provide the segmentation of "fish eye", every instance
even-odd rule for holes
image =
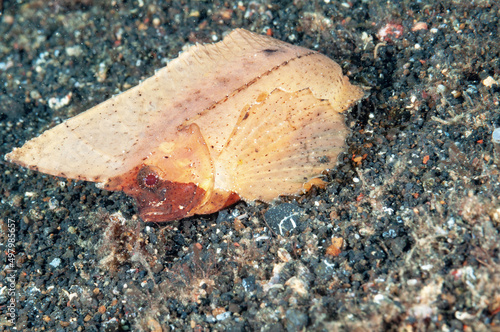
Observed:
[[[147,166],[142,168],[139,172],[137,176],[137,180],[140,186],[146,189],[153,189],[157,186],[160,181],[159,175],[158,174],[155,170],[150,167]]]
[[[155,186],[158,182],[158,177],[156,173],[150,173],[144,177],[143,180],[144,184],[149,187],[151,187]]]

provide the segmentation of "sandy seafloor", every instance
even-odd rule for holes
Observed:
[[[91,183],[55,178],[1,162],[0,257],[3,271],[0,275],[0,330],[45,331],[500,331],[500,263],[499,258],[500,188],[499,181],[500,145],[492,143],[492,132],[500,123],[500,7],[497,1],[280,1],[215,1],[106,1],[80,0],[22,1],[4,0],[0,28],[0,156],[45,130],[134,85],[153,74],[189,44],[217,41],[234,28],[241,27],[319,51],[336,60],[352,82],[365,88],[368,96],[345,117],[351,133],[336,168],[329,173],[327,187],[297,198],[284,198],[270,205],[240,203],[219,213],[166,224],[144,224],[135,214],[134,202],[122,193],[101,191]],[[15,238],[14,271],[8,270],[8,238]],[[285,233],[279,234],[278,223],[292,213],[297,220],[296,227],[284,225]],[[342,239],[341,253],[336,257],[331,238]],[[13,298],[15,302],[15,319],[5,315]],[[392,23],[392,35],[380,35]]]

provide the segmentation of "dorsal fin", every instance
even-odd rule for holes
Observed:
[[[193,46],[154,75],[137,86],[86,111],[49,130],[6,155],[7,160],[29,168],[53,175],[98,182],[105,182],[110,178],[128,171],[142,161],[152,149],[164,141],[175,140],[177,126],[206,109],[264,71],[284,61],[291,51],[297,53],[309,51],[268,37],[254,34],[241,29],[236,29],[217,44]],[[262,61],[262,57],[254,56],[266,48],[279,48],[282,57],[274,55]]]

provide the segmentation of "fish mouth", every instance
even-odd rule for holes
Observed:
[[[148,222],[166,222],[175,220],[180,218],[176,216],[177,214],[172,211],[154,206],[149,206],[145,207],[139,208],[139,215],[143,221]]]
[[[178,220],[193,215],[193,213],[190,213],[190,209],[180,205],[174,208],[170,205],[164,205],[160,206],[149,206],[143,207],[139,209],[139,215],[143,221],[148,222],[166,222]]]

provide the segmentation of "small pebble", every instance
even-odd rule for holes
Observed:
[[[227,311],[225,312],[220,314],[216,316],[216,318],[218,321],[222,321],[225,320],[231,316],[231,312]]]
[[[493,85],[498,85],[498,83],[493,77],[489,76],[482,81],[483,85],[488,86],[486,87],[491,87]]]
[[[61,259],[59,258],[55,258],[48,264],[55,268],[57,268],[61,263]]]
[[[294,309],[290,309],[286,311],[286,329],[289,331],[300,331],[305,328],[309,319],[309,317],[304,313],[298,310]]]
[[[283,236],[292,231],[296,228],[300,218],[304,214],[304,210],[295,205],[288,203],[277,205],[270,208],[265,214],[265,218],[270,227],[277,233]]]
[[[56,209],[59,205],[59,201],[57,199],[53,198],[52,197],[49,201],[49,209],[52,210]]]
[[[492,136],[492,142],[496,144],[500,143],[500,128],[497,128],[493,131]]]
[[[13,16],[9,15],[5,15],[3,19],[3,22],[7,24],[7,25],[11,25],[13,24],[15,20]]]
[[[34,99],[38,99],[41,98],[41,94],[36,90],[32,90],[31,92],[30,90],[30,98]]]
[[[65,50],[66,54],[71,57],[79,57],[82,53],[83,51],[80,45],[76,45],[65,48]]]

